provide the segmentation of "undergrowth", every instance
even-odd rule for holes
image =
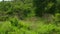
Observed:
[[[35,23],[28,21],[30,22],[27,21],[19,20],[15,18],[10,19],[9,21],[7,21],[0,23],[0,34],[60,34],[60,25],[59,27],[60,23],[57,27],[57,25],[53,23],[45,24],[45,23],[41,21],[40,23],[40,21],[34,22]]]

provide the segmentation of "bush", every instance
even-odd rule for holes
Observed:
[[[55,16],[55,21],[60,21],[60,14],[58,12]]]

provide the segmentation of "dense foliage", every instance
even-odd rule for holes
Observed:
[[[10,1],[6,1],[2,0],[4,1],[0,2],[0,34],[60,34],[60,0],[16,0]]]

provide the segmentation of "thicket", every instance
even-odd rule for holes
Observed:
[[[13,0],[15,1],[8,2],[4,1],[6,2],[0,2],[0,15],[6,17],[14,16],[18,16],[20,19],[20,16],[23,20],[25,17],[37,16],[41,16],[40,17],[45,14],[50,14],[54,16],[56,13],[60,13],[59,5],[60,6],[59,0]]]
[[[11,1],[4,1],[0,2],[0,34],[60,34],[60,0],[15,0]]]

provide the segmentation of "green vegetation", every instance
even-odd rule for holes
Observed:
[[[2,0],[4,1],[0,2],[0,34],[60,34],[60,0],[16,0],[10,1],[6,1]]]

